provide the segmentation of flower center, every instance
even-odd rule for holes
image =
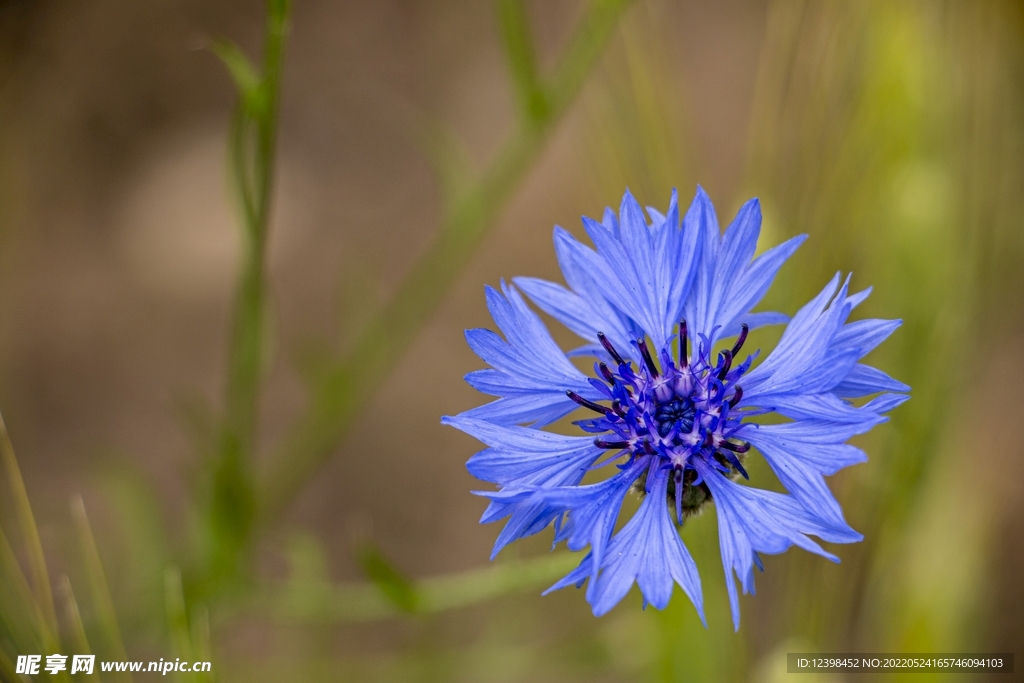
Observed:
[[[672,432],[688,432],[692,430],[695,414],[695,408],[692,400],[688,397],[681,397],[673,395],[668,402],[655,402],[656,406],[654,416],[657,426],[657,430],[660,436],[665,437]]]
[[[588,400],[571,391],[566,394],[577,403],[601,414],[598,418],[575,422],[586,431],[601,434],[594,441],[598,447],[620,451],[616,457],[628,455],[628,461],[618,466],[625,469],[640,458],[651,464],[638,481],[638,489],[643,492],[648,474],[654,466],[673,470],[668,491],[669,502],[675,505],[679,522],[686,516],[697,513],[712,497],[693,462],[698,458],[730,477],[748,476],[741,463],[750,444],[733,437],[741,425],[744,414],[738,407],[743,393],[737,382],[750,367],[753,355],[734,368],[733,361],[745,342],[748,330],[745,324],[733,348],[720,352],[715,363],[711,363],[709,341],[702,335],[694,358],[690,357],[685,320],[679,327],[679,357],[673,358],[670,347],[660,351],[660,370],[643,339],[634,342],[644,363],[636,369],[622,357],[602,333],[597,336],[617,367],[616,373],[603,361],[595,366],[605,383],[593,382],[610,402],[610,406]]]

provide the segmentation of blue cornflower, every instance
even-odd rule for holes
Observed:
[[[800,235],[753,259],[761,222],[758,200],[748,201],[722,235],[711,203],[700,187],[682,222],[674,191],[666,215],[648,207],[649,223],[628,191],[617,215],[607,209],[602,222],[583,219],[593,250],[556,226],[554,245],[568,287],[534,278],[517,278],[500,292],[486,288],[487,307],[505,338],[483,328],[465,332],[469,345],[492,368],[468,373],[467,383],[498,400],[442,420],[487,444],[466,463],[473,476],[501,487],[498,492],[480,492],[491,500],[481,522],[508,519],[494,546],[492,557],[510,542],[554,525],[556,544],[564,540],[571,550],[591,549],[578,567],[548,590],[588,583],[586,596],[597,616],[608,612],[637,582],[646,603],[664,609],[677,582],[704,618],[699,573],[675,526],[713,502],[718,519],[721,552],[735,628],[740,622],[734,571],[745,593],[754,593],[753,566],[763,569],[759,553],[778,554],[794,545],[839,562],[808,535],[834,543],[859,542],[823,478],[867,458],[862,451],[844,442],[886,420],[884,414],[907,399],[908,386],[858,361],[900,326],[900,320],[846,320],[870,290],[851,295],[838,274],[790,320],[777,312],[750,312],[764,296],[782,264],[806,238]],[[764,456],[788,495],[738,484],[751,446]],[[755,353],[739,360],[750,328],[789,322],[776,348],[754,368]],[[520,293],[588,342],[564,354]],[[586,436],[564,436],[539,429],[582,407],[593,415],[575,422]],[[631,490],[643,497],[637,513],[615,533],[620,507]],[[569,359],[583,354],[596,357],[593,377],[586,376]],[[749,418],[771,412],[789,419],[779,424],[755,424]],[[595,470],[613,473],[601,482],[581,485],[584,474]],[[849,400],[878,395],[859,407]]]

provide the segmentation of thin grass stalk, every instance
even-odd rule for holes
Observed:
[[[290,2],[276,0],[269,3],[264,60],[258,91],[251,97],[241,97],[231,142],[233,179],[243,207],[245,246],[236,300],[226,397],[226,420],[228,428],[240,442],[239,446],[247,453],[252,450],[259,394],[259,379],[263,359],[265,298],[265,264],[276,154],[280,77],[283,61]]]
[[[266,341],[266,255],[272,200],[272,191],[276,154],[280,80],[291,3],[286,0],[269,1],[262,72],[258,75],[238,49],[224,43],[215,47],[236,80],[240,95],[229,140],[231,183],[239,203],[243,236],[242,261],[237,285],[227,365],[224,422],[216,461],[213,466],[209,520],[211,534],[205,568],[214,592],[239,571],[239,561],[249,542],[255,505],[252,470]]]
[[[15,646],[25,651],[39,651],[52,648],[57,644],[56,634],[49,629],[44,616],[34,595],[29,580],[25,576],[13,550],[4,532],[0,528],[0,579],[0,597],[4,606],[2,617],[7,623],[9,636],[13,639]]]
[[[373,583],[332,583],[328,581],[294,581],[281,587],[264,592],[244,605],[246,611],[271,614],[284,621],[333,624],[385,620],[410,614],[429,615],[471,606],[507,595],[536,590],[551,584],[578,564],[580,557],[575,553],[559,552],[524,561],[498,564],[480,569],[409,581],[409,591],[417,597],[412,606],[399,603]]]
[[[19,681],[20,674],[16,674],[16,668],[14,663],[3,649],[0,647],[0,680],[9,681]]]
[[[128,660],[112,597],[82,498],[76,495],[72,498],[70,507],[78,538],[80,551],[82,555],[84,572],[88,583],[99,629],[106,649],[113,659]],[[132,677],[129,671],[118,675],[123,680],[131,681]]]
[[[20,526],[21,540],[25,544],[30,571],[32,589],[46,626],[50,633],[54,634],[58,632],[56,613],[51,585],[40,538],[25,486],[14,453],[6,426],[0,414],[0,454],[11,491],[16,515]]]
[[[74,654],[94,654],[89,642],[79,608],[69,578],[64,574],[59,584],[59,590],[64,610],[64,621],[70,630],[71,644],[74,649]],[[93,676],[95,674],[97,683],[102,683],[102,678],[94,666]]]
[[[198,605],[193,608],[191,623],[191,640],[196,661],[212,662],[212,653],[209,612],[205,605]],[[206,683],[213,683],[215,678],[212,668],[210,672],[199,672],[197,679]]]
[[[165,570],[164,579],[165,609],[167,629],[171,641],[173,654],[178,658],[190,662],[195,660],[189,623],[189,619],[182,586],[181,572],[176,567],[169,567]],[[175,678],[180,681],[186,680],[186,675],[180,672],[175,672]]]

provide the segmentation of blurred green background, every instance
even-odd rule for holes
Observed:
[[[16,654],[96,652],[100,659],[209,658],[213,675],[179,674],[181,681],[782,681],[786,652],[1024,652],[1024,449],[1016,437],[1024,409],[1024,11],[1019,2],[616,1],[484,2],[171,1],[66,3],[42,0],[0,2],[0,406],[18,458],[0,439],[0,680],[17,680],[11,665]],[[854,286],[876,288],[859,316],[902,318],[906,323],[870,360],[915,390],[889,421],[858,441],[871,460],[829,480],[864,543],[836,548],[840,566],[795,550],[766,558],[756,597],[744,597],[741,631],[731,631],[713,514],[693,519],[682,533],[702,572],[709,625],[705,631],[680,591],[666,611],[642,610],[636,590],[606,617],[595,619],[578,591],[538,597],[575,559],[548,553],[549,534],[516,543],[489,566],[486,558],[499,527],[476,524],[483,505],[463,464],[479,445],[438,420],[484,401],[460,379],[481,365],[462,341],[462,329],[489,325],[481,287],[518,274],[560,279],[550,240],[556,222],[579,234],[579,215],[598,216],[629,187],[643,203],[663,209],[674,186],[688,203],[698,181],[709,191],[724,224],[750,195],[760,197],[765,218],[762,249],[800,232],[812,237],[783,270],[763,308],[792,313],[837,270],[854,271]],[[769,468],[754,464],[752,480],[770,483]],[[755,338],[765,349],[779,331]]]

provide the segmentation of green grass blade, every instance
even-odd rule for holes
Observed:
[[[212,662],[212,653],[209,612],[205,605],[197,605],[193,610],[193,616],[191,622],[191,640],[196,661]],[[215,679],[212,669],[208,672],[199,672],[198,680],[207,683],[212,683]]]
[[[180,571],[174,567],[168,567],[165,571],[164,580],[167,627],[171,642],[174,656],[186,661],[195,661],[194,652],[187,609],[184,596]],[[180,681],[184,681],[186,676],[176,671],[175,678]]]
[[[2,529],[0,529],[0,585],[0,603],[4,607],[0,615],[0,622],[6,622],[7,629],[6,633],[16,647],[23,652],[36,652],[55,644],[56,640],[47,625],[27,579]]]
[[[57,621],[51,585],[36,524],[27,493],[7,430],[0,414],[0,457],[3,461],[3,467],[9,481],[16,514],[20,527],[22,541],[26,548],[30,571],[32,588],[47,628],[52,635],[58,632]]]
[[[536,125],[542,123],[549,114],[549,107],[544,89],[538,79],[534,42],[530,32],[528,15],[523,0],[501,0],[498,4],[500,25],[511,76],[519,103],[521,119],[525,122]]]
[[[89,643],[78,605],[69,579],[65,574],[58,585],[58,590],[64,609],[64,619],[71,632],[71,644],[73,648],[72,654],[94,654]],[[99,674],[98,667],[94,667],[94,673],[97,683],[102,683],[102,679]],[[70,658],[67,672],[70,672]]]
[[[128,660],[112,597],[82,498],[75,495],[71,501],[71,511],[77,534],[85,572],[89,586],[92,600],[104,646],[112,659]],[[128,671],[118,676],[123,680],[132,681],[132,676]]]
[[[3,649],[0,647],[0,680],[7,681],[17,681],[20,679],[20,675],[16,673],[16,669],[14,663]]]
[[[580,554],[559,552],[526,561],[502,563],[478,569],[409,582],[408,590],[416,596],[415,613],[419,615],[433,614],[481,603],[512,594],[539,591],[567,573],[579,563]],[[335,584],[325,581],[294,581],[287,585],[286,590],[268,593],[248,603],[247,608],[255,613],[269,613],[282,620],[318,623],[347,623],[373,621],[403,616],[409,613],[375,583],[349,583]]]
[[[211,51],[222,61],[232,78],[242,100],[244,107],[251,113],[257,112],[260,105],[258,100],[261,79],[255,67],[241,49],[234,43],[225,39],[219,39],[214,41],[210,47]]]
[[[239,85],[241,101],[235,113],[229,144],[231,181],[240,201],[244,241],[238,279],[235,289],[225,381],[224,416],[217,456],[207,472],[210,480],[210,499],[205,502],[208,533],[204,572],[209,594],[220,591],[238,576],[251,537],[256,510],[252,464],[266,350],[266,254],[276,153],[279,85],[287,33],[289,2],[280,0],[269,3],[262,70],[260,74],[240,50],[224,42],[216,48]]]
[[[365,543],[358,553],[359,562],[365,574],[398,609],[409,614],[416,612],[420,602],[418,593],[414,585],[389,562],[375,545],[371,543]]]

